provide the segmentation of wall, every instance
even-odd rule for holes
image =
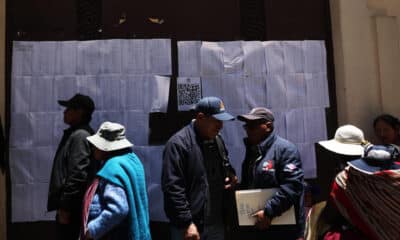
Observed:
[[[367,139],[374,140],[372,125],[374,117],[384,112],[400,117],[400,104],[398,104],[397,94],[400,87],[400,44],[399,34],[400,26],[400,2],[393,0],[330,0],[334,55],[336,88],[338,120],[339,125],[350,123],[355,125],[364,130]]]

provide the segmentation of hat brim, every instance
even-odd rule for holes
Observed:
[[[239,121],[244,121],[244,122],[248,121],[252,121],[257,120],[264,119],[263,117],[247,114],[241,114],[243,115],[238,115],[237,118]]]
[[[222,121],[231,121],[235,119],[235,117],[234,117],[230,114],[226,112],[222,112],[224,113],[213,114],[212,116],[216,119]]]
[[[389,169],[382,169],[381,167],[377,166],[372,166],[370,165],[362,159],[358,159],[348,162],[348,166],[349,165],[361,171],[368,173],[373,173],[385,170],[395,170],[400,169],[400,165],[393,163]]]
[[[58,100],[59,105],[66,107],[69,107],[69,102],[65,100]]]
[[[319,144],[328,150],[339,154],[345,155],[356,156],[360,156],[363,154],[364,150],[364,148],[359,144],[347,144],[339,142],[333,139],[332,140],[322,141],[318,142]]]
[[[133,146],[133,144],[126,139],[119,140],[113,141],[108,141],[105,139],[101,137],[96,134],[96,135],[91,136],[87,137],[87,140],[97,148],[103,151],[109,152],[110,151],[120,150],[123,149],[128,148]]]

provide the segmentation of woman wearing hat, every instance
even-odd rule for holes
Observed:
[[[375,134],[376,136],[379,140],[381,144],[395,144],[400,147],[400,120],[397,118],[389,114],[382,114],[374,119],[373,125]]]
[[[90,143],[94,146],[94,158],[101,162],[101,168],[98,172],[96,178],[86,192],[84,201],[83,216],[82,239],[127,239],[144,240],[151,239],[149,225],[148,203],[144,170],[141,162],[137,156],[132,152],[131,147],[134,145],[125,138],[125,127],[117,123],[108,122],[104,122],[100,127],[96,134],[87,138]]]

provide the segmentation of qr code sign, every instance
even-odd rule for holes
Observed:
[[[192,105],[197,103],[201,97],[201,89],[200,84],[196,83],[195,84],[191,83],[181,83],[177,85],[178,101],[178,105]]]

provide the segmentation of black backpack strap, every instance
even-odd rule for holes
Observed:
[[[224,171],[225,177],[231,177],[236,175],[235,171],[231,165],[228,157],[228,153],[225,147],[223,140],[220,135],[217,135],[216,137],[216,141],[219,153],[222,159],[222,166]]]

